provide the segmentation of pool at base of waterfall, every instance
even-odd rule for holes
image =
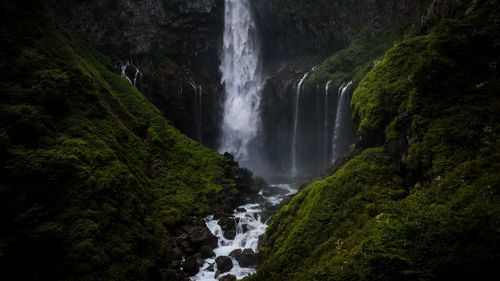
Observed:
[[[208,228],[218,239],[218,247],[213,250],[216,256],[205,259],[198,273],[189,279],[193,281],[215,281],[227,275],[234,275],[238,280],[256,273],[256,264],[248,265],[246,260],[240,259],[241,252],[249,254],[258,253],[258,244],[259,236],[265,233],[269,220],[262,221],[264,206],[275,206],[281,203],[283,199],[296,193],[297,189],[288,184],[275,184],[270,186],[268,192],[261,191],[260,194],[264,200],[260,203],[251,203],[243,205],[236,209],[233,215],[235,223],[234,230],[237,232],[233,239],[227,239],[224,235],[222,227],[219,223],[219,219],[214,219],[213,215],[208,216],[205,220]],[[220,257],[226,257],[230,259],[233,265],[231,269],[221,273],[216,277],[218,270],[216,259]]]

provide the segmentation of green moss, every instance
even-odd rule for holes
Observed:
[[[393,46],[396,41],[401,40],[413,31],[410,27],[401,27],[390,31],[381,31],[377,32],[373,29],[367,28],[361,32],[356,40],[348,47],[337,52],[319,65],[306,80],[306,84],[312,84],[325,83],[331,79],[334,85],[339,85],[346,81],[353,81],[354,87],[357,86],[360,81],[368,71],[380,62],[381,58],[387,50]]]
[[[50,278],[56,280],[140,280],[157,279],[159,268],[169,263],[172,249],[170,230],[183,221],[187,215],[203,215],[217,207],[217,200],[233,193],[235,184],[232,176],[238,168],[236,163],[186,137],[173,127],[145,97],[126,80],[111,71],[112,67],[108,59],[60,25],[43,1],[18,2],[4,1],[1,5],[6,26],[2,30],[0,38],[3,47],[0,56],[0,69],[6,74],[1,79],[0,117],[1,171],[0,187],[1,221],[0,257],[3,279],[40,280]]]
[[[499,258],[500,239],[498,222],[500,218],[500,141],[500,127],[498,94],[500,87],[496,62],[500,61],[500,51],[497,36],[500,32],[499,8],[495,1],[485,1],[462,13],[440,21],[428,34],[408,39],[396,44],[372,70],[363,78],[354,94],[352,104],[362,138],[368,132],[384,133],[387,140],[410,140],[406,163],[398,162],[405,169],[397,169],[382,149],[366,149],[339,169],[335,174],[321,181],[313,183],[296,196],[273,220],[266,234],[268,245],[262,250],[265,261],[256,274],[246,280],[487,280],[496,273],[496,264]]]

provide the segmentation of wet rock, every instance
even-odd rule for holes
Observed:
[[[209,229],[205,226],[194,226],[189,234],[189,240],[193,243],[199,246],[208,245],[212,247],[213,248],[217,247],[218,242],[218,238],[211,233]]]
[[[235,229],[235,221],[234,217],[223,217],[219,219],[218,223],[221,227],[223,231],[227,231],[233,229]]]
[[[236,231],[233,229],[231,230],[225,231],[223,235],[226,239],[233,240],[234,240],[234,239],[236,235]]]
[[[262,249],[262,248],[266,247],[267,242],[266,239],[265,234],[261,234],[258,238],[258,250]]]
[[[212,263],[205,269],[210,272],[214,272],[216,270],[214,269],[215,263]]]
[[[242,249],[236,249],[232,251],[231,251],[229,255],[231,257],[237,258],[235,257],[238,256],[242,254]]]
[[[243,223],[242,228],[243,233],[245,233],[249,230],[248,225],[249,224],[244,224]]]
[[[249,193],[259,193],[259,192],[267,187],[267,184],[264,179],[263,179],[259,177],[255,177],[252,183],[249,188]]]
[[[284,195],[288,193],[289,191],[286,189],[277,186],[273,186],[271,187],[265,188],[263,192],[263,196],[269,197],[270,196],[280,195]]]
[[[244,212],[248,211],[244,208],[240,207],[235,210],[238,212]]]
[[[206,245],[202,247],[200,252],[204,259],[205,258],[209,258],[215,256],[215,254],[211,247],[207,245]]]
[[[236,277],[234,275],[228,274],[230,275],[226,275],[220,278],[219,280],[222,281],[236,281]]]
[[[241,267],[253,267],[257,265],[257,255],[252,249],[246,248],[248,249],[244,249],[241,253],[237,253],[235,257],[236,261],[237,260]]]
[[[217,271],[219,274],[222,273],[227,272],[232,269],[233,265],[232,261],[229,257],[225,256],[218,256],[215,261],[217,265]]]
[[[194,257],[190,257],[186,258],[186,260],[183,265],[183,270],[187,275],[191,276],[196,275],[199,271],[199,265],[197,261],[197,258],[193,256]]]
[[[247,202],[252,203],[261,203],[265,201],[265,199],[261,196],[263,195],[257,194],[249,194],[247,197]]]

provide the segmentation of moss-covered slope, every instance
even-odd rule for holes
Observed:
[[[171,230],[189,215],[204,215],[224,197],[228,197],[238,192],[234,175],[239,171],[235,163],[189,139],[168,123],[154,106],[125,79],[113,73],[107,58],[98,53],[61,26],[43,1],[1,1],[2,16],[0,67],[1,71],[0,104],[0,206],[0,274],[2,280],[142,280],[159,279],[160,269],[168,265],[173,255]]]
[[[395,45],[385,56],[362,80],[353,97],[354,118],[360,122],[358,130],[362,138],[374,133],[384,136],[386,146],[357,151],[357,155],[328,178],[310,185],[285,206],[273,220],[267,234],[267,244],[262,250],[264,261],[257,274],[244,280],[488,280],[496,274],[496,265],[500,257],[500,136],[499,103],[500,79],[497,65],[500,61],[500,27],[499,8],[496,1],[483,1],[450,18],[441,20],[428,34],[405,40]],[[380,146],[384,143],[366,141],[362,143]]]

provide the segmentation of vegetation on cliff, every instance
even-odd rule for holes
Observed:
[[[500,12],[496,1],[483,1],[474,4],[465,11],[441,20],[427,34],[404,40],[392,47],[362,80],[354,93],[352,103],[354,118],[359,121],[359,132],[364,144],[379,146],[384,143],[369,140],[371,131],[385,136],[385,146],[365,149],[326,179],[311,184],[292,200],[273,220],[266,235],[268,244],[262,249],[264,261],[257,274],[244,280],[487,280],[496,275],[496,264],[500,258],[500,195],[500,128],[498,95],[500,84],[498,69],[499,56]]]
[[[1,1],[2,21],[0,62],[1,76],[0,119],[0,206],[0,272],[3,280],[140,280],[159,279],[159,270],[172,260],[172,231],[190,215],[204,215],[216,208],[225,208],[218,202],[239,192],[235,186],[248,174],[242,173],[235,162],[189,139],[172,126],[146,98],[126,80],[113,72],[109,60],[60,25],[44,1]]]

